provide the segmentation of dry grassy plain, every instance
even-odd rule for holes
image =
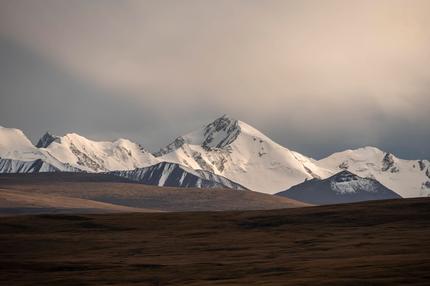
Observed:
[[[430,285],[430,198],[415,199],[372,202],[344,205],[300,208],[266,211],[204,212],[180,213],[122,213],[110,214],[14,216],[0,218],[0,285],[7,285],[262,285]]]
[[[54,213],[97,213],[130,212],[177,211],[208,211],[274,209],[307,206],[307,204],[287,198],[248,191],[240,191],[224,189],[176,188],[151,186],[134,183],[117,177],[96,174],[74,173],[42,173],[38,174],[6,174],[0,175],[0,215]]]

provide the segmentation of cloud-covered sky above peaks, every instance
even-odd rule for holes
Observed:
[[[0,0],[0,125],[20,128],[34,141],[48,130],[60,135],[69,132],[76,132],[93,139],[130,138],[153,150],[163,147],[176,137],[201,126],[226,113],[255,127],[282,145],[318,159],[332,152],[367,145],[373,145],[404,158],[430,158],[430,0],[357,0],[237,1],[231,0],[197,1],[31,0]]]

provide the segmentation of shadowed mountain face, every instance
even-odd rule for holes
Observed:
[[[34,145],[38,148],[44,148],[48,147],[51,143],[55,141],[55,142],[59,143],[61,139],[60,137],[56,136],[53,135],[48,132],[46,132],[38,141],[36,145]]]
[[[40,159],[37,159],[33,161],[24,161],[9,159],[0,159],[0,172],[7,173],[27,173],[50,172],[59,172],[59,169],[47,163]]]
[[[333,176],[323,180],[314,179],[306,181],[287,190],[279,193],[277,195],[299,200],[307,203],[320,205],[325,204],[333,204],[355,202],[373,200],[396,199],[401,197],[381,184],[377,180],[367,178],[363,178],[346,171],[342,171]]]
[[[126,178],[134,181],[148,185],[175,187],[186,187],[209,188],[227,188],[235,190],[246,190],[246,188],[221,176],[202,170],[195,170],[173,163],[163,162],[149,167],[134,169],[136,170],[111,172],[108,174],[111,174]]]

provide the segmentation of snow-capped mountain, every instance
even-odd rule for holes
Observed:
[[[31,143],[31,142],[24,134],[20,129],[0,127],[0,157],[2,158],[27,161],[39,159],[43,157],[43,153]]]
[[[382,151],[374,147],[367,147],[354,150],[349,150],[333,154],[317,162],[317,165],[337,172],[341,170],[347,170],[362,177],[373,178],[377,180],[385,186],[403,197],[421,197],[430,195],[430,162],[427,160],[403,160],[396,157],[392,154]]]
[[[317,205],[326,204],[331,204],[355,202],[371,200],[396,199],[401,198],[401,196],[384,186],[375,179],[363,178],[348,171],[342,171],[326,179],[311,179],[292,187],[285,191],[278,193],[278,195],[290,198],[304,202]]]
[[[174,187],[186,187],[209,188],[226,188],[238,190],[246,190],[246,188],[223,177],[219,176],[207,171],[191,169],[178,164],[163,162],[149,167],[136,169],[128,171],[118,171],[108,173],[119,176],[148,185],[152,185]]]
[[[0,127],[0,173],[16,173],[39,172],[68,171],[77,171],[76,169],[66,164],[64,164],[53,157],[47,152],[34,146],[21,130],[13,128]]]
[[[307,179],[326,177],[332,172],[316,165],[314,160],[298,153],[281,146],[251,126],[241,121],[223,116],[200,129],[180,137],[163,149],[154,154],[161,161],[171,162],[183,165],[195,170],[200,169],[222,176],[242,185],[251,190],[266,193],[275,193],[286,189]]]
[[[87,172],[103,172],[119,170],[130,170],[155,164],[159,162],[152,154],[139,145],[126,139],[119,139],[113,142],[105,141],[94,141],[86,138],[75,133],[71,133],[61,137],[45,134],[39,141],[38,145],[43,146],[42,150],[44,150],[59,161]]]
[[[226,116],[222,116],[206,126],[178,138],[157,153],[152,154],[137,144],[125,139],[120,139],[113,142],[97,142],[73,133],[62,136],[55,136],[48,133],[44,134],[35,147],[19,129],[0,127],[0,172],[36,172],[69,171],[104,172],[139,169],[155,165],[162,162],[174,163],[184,166],[186,171],[193,170],[215,175],[254,191],[273,194],[301,183],[306,179],[325,179],[343,170],[347,170],[362,177],[376,179],[386,187],[404,197],[430,196],[430,162],[426,160],[402,160],[390,154],[373,147],[368,147],[335,153],[319,161],[310,158],[281,146],[251,126],[241,121]]]
[[[101,142],[93,141],[74,133],[60,137],[45,133],[35,147],[20,129],[0,127],[0,163],[2,167],[0,172],[4,173],[8,172],[35,172],[72,171],[103,172],[119,170],[130,170],[155,164],[159,162],[151,153],[144,150],[141,146],[126,139],[120,139],[113,142]]]

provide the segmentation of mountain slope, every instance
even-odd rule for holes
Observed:
[[[0,126],[0,158],[29,161],[39,159],[44,157],[43,153],[31,143],[31,142],[24,134],[21,130],[13,128],[6,128]]]
[[[343,170],[347,170],[362,177],[374,178],[388,188],[394,191],[403,197],[415,197],[430,196],[430,162],[427,160],[402,160],[389,153],[380,150],[374,147],[367,147],[354,150],[348,150],[341,152],[335,153],[317,162],[317,164],[323,168],[334,170],[336,172]]]
[[[0,173],[22,173],[43,172],[72,171],[79,171],[67,164],[64,164],[53,157],[45,150],[35,147],[20,129],[0,127]]]
[[[61,166],[61,169],[52,165],[41,159],[37,159],[32,161],[27,161],[8,159],[0,159],[0,173],[27,173],[50,172],[76,172],[81,171],[77,169],[67,165]]]
[[[153,155],[145,150],[141,146],[126,139],[120,139],[113,142],[101,141],[103,142],[93,141],[74,133],[59,137],[46,134],[39,140],[40,146],[44,146],[44,150],[59,161],[87,172],[102,172],[118,170],[129,170],[154,164],[159,161]]]
[[[36,172],[71,171],[104,172],[118,170],[130,170],[141,167],[152,165],[159,162],[156,158],[137,144],[125,139],[120,139],[113,142],[101,142],[93,141],[74,133],[68,134],[62,137],[52,135],[48,133],[43,135],[35,147],[22,131],[17,129],[0,127],[0,172]]]
[[[193,169],[201,169],[227,178],[242,185],[251,190],[266,193],[274,193],[299,183],[306,179],[328,176],[331,172],[315,165],[315,161],[281,146],[254,128],[245,123],[225,116],[223,116],[200,129],[183,136],[179,137],[165,148],[154,154],[159,160],[181,164]]]
[[[331,204],[346,203],[373,200],[380,200],[401,198],[399,195],[387,188],[374,179],[363,178],[346,171],[342,171],[324,180],[315,179],[309,180],[297,185],[277,194],[278,195],[312,204],[316,204],[320,205],[325,204]]]
[[[148,185],[175,187],[186,187],[209,188],[225,188],[237,190],[246,190],[246,188],[223,177],[219,176],[207,171],[199,170],[195,170],[173,163],[163,162],[152,166],[128,171],[118,171],[109,173]]]

